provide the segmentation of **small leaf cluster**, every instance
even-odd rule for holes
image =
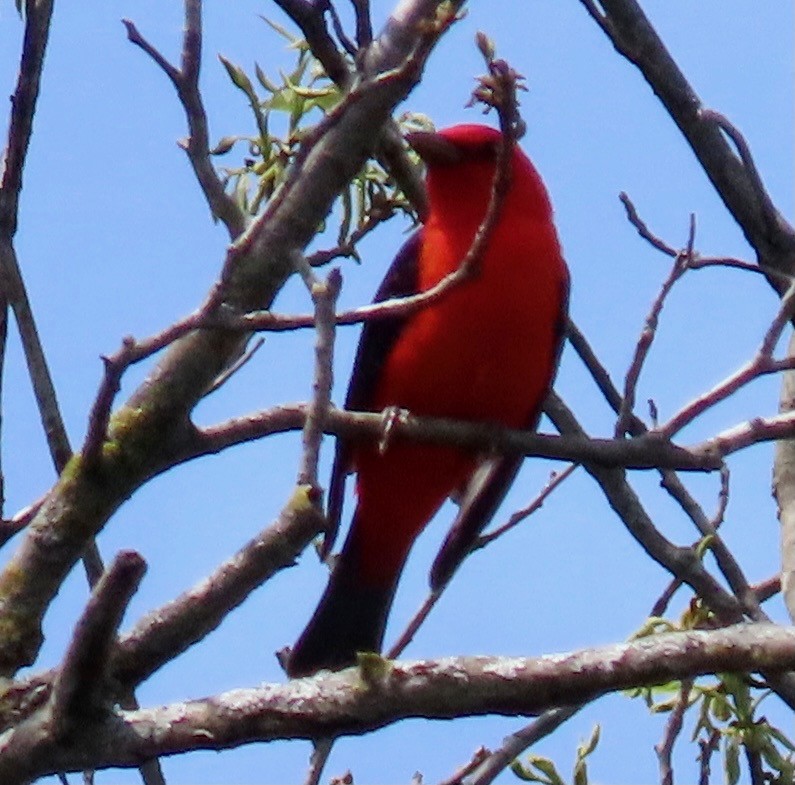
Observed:
[[[512,771],[521,781],[542,783],[544,785],[566,785],[565,781],[559,773],[554,762],[548,758],[539,755],[531,754],[526,757],[524,761],[514,760],[510,766]],[[588,777],[587,758],[595,751],[600,739],[600,726],[596,725],[589,739],[578,746],[576,751],[572,777],[572,785],[587,785],[589,781]]]
[[[723,751],[723,768],[727,785],[735,785],[739,782],[741,771],[741,755],[748,759],[754,758],[764,774],[765,782],[785,784],[795,782],[794,746],[792,741],[779,729],[775,727],[763,716],[757,716],[760,704],[771,693],[768,689],[753,689],[759,686],[746,675],[728,673],[720,674],[717,682],[709,685],[696,685],[695,700],[699,705],[699,715],[692,737],[698,743],[703,755],[707,749],[714,749],[718,740]]]
[[[269,20],[264,20],[277,32],[288,41],[290,48],[296,52],[296,66],[288,73],[281,73],[279,82],[271,80],[256,62],[253,80],[242,68],[221,55],[219,57],[233,85],[245,95],[253,116],[254,130],[252,134],[224,136],[210,153],[217,156],[229,153],[238,142],[245,142],[249,148],[241,166],[224,169],[225,183],[241,208],[250,215],[257,215],[284,179],[287,171],[308,128],[308,117],[317,113],[325,114],[341,101],[341,91],[326,75],[304,40],[296,37]],[[279,127],[279,133],[274,130],[274,125]]]
[[[642,697],[652,713],[663,714],[680,711],[683,717],[689,712],[696,720],[690,739],[697,744],[700,751],[698,757],[702,775],[709,773],[712,757],[720,751],[726,785],[735,785],[740,781],[742,759],[763,774],[766,783],[795,783],[795,745],[780,729],[774,726],[763,716],[758,716],[759,707],[771,691],[749,674],[721,673],[716,678],[685,682],[673,681],[660,685],[632,690],[627,693],[630,697]],[[677,624],[659,617],[650,617],[635,637],[644,637],[665,632],[697,629],[715,625],[712,615],[699,600],[692,600]]]
[[[222,169],[224,184],[244,212],[252,217],[261,213],[268,201],[285,181],[290,167],[295,161],[303,141],[309,139],[317,124],[345,98],[345,92],[329,78],[306,42],[270,20],[264,19],[286,41],[295,54],[295,63],[291,72],[280,72],[278,80],[270,77],[255,62],[253,79],[246,71],[223,56],[219,57],[232,83],[246,98],[252,114],[254,130],[249,134],[224,136],[210,152],[217,157],[228,154],[240,143],[247,145],[246,154],[240,165]],[[338,256],[357,257],[356,243],[376,226],[400,212],[416,219],[413,208],[388,173],[376,161],[369,161],[340,197],[339,220],[335,248],[317,254],[320,264]],[[432,128],[430,121],[422,115],[405,115],[400,122],[407,130]]]

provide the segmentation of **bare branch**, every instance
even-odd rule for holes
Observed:
[[[338,49],[326,25],[324,18],[325,3],[315,3],[304,0],[273,0],[301,30],[314,56],[318,59],[329,78],[344,89],[349,86],[352,76],[351,70],[345,57]]]
[[[150,43],[142,36],[133,22],[127,19],[121,20],[126,28],[129,41],[143,50],[163,71],[173,83],[185,112],[190,136],[183,145],[212,214],[224,224],[230,237],[235,240],[246,228],[245,217],[233,198],[224,191],[223,183],[214,168],[211,161],[207,118],[199,88],[202,41],[202,27],[201,0],[185,0],[185,22],[181,63],[181,68],[176,68]]]
[[[123,551],[117,555],[106,572],[98,582],[78,623],[61,667],[54,682],[50,701],[53,731],[58,739],[68,736],[75,726],[107,710],[109,696],[107,692],[111,650],[125,611],[145,572],[146,565],[142,557],[134,551]]]
[[[760,264],[791,276],[795,273],[795,232],[774,206],[760,179],[738,132],[721,116],[704,109],[702,103],[669,53],[636,0],[599,0],[598,6],[593,0],[581,0],[583,5],[621,54],[637,66],[687,140],[712,183],[759,257]],[[728,133],[741,154],[735,155],[723,133]],[[781,294],[785,288],[776,278],[769,278],[770,282]]]
[[[556,436],[503,428],[495,425],[416,416],[402,410],[399,417],[391,419],[392,435],[424,442],[444,444],[488,453],[515,454],[578,462],[592,461],[601,465],[637,469],[656,469],[662,466],[683,471],[715,471],[721,467],[721,455],[711,446],[700,446],[694,451],[671,444],[653,433],[630,439],[610,439],[590,438],[584,434]],[[307,404],[284,405],[197,430],[191,438],[178,445],[178,450],[169,456],[168,465],[215,453],[234,445],[258,439],[268,435],[301,429],[305,421]],[[348,412],[332,408],[326,415],[325,432],[347,437],[383,439],[383,415],[371,412]]]
[[[695,219],[691,213],[689,241],[686,250],[675,253],[674,263],[668,277],[664,282],[646,318],[642,332],[637,342],[634,354],[625,377],[624,393],[615,429],[615,437],[621,437],[628,429],[629,419],[634,407],[636,390],[642,369],[656,334],[660,316],[666,300],[676,282],[683,276],[687,269],[689,259],[692,258],[695,235]],[[633,206],[630,218],[640,222]],[[646,238],[652,237],[646,229]],[[630,204],[625,195],[625,205]],[[654,239],[649,240],[654,244]]]
[[[9,240],[15,236],[17,226],[19,198],[22,186],[24,168],[33,128],[33,121],[37,104],[53,9],[53,0],[43,0],[28,7],[19,73],[16,88],[11,100],[11,113],[7,141],[3,156],[0,184],[0,235]]]
[[[224,749],[247,743],[280,739],[328,737],[370,731],[411,716],[433,719],[491,714],[528,716],[553,706],[580,703],[611,691],[656,684],[718,671],[741,672],[795,667],[795,629],[766,624],[752,624],[716,630],[667,633],[612,646],[534,659],[516,658],[468,657],[410,663],[396,662],[382,667],[356,668],[281,684],[269,684],[158,708],[120,713],[95,729],[80,745],[64,745],[53,749],[47,760],[39,758],[37,776],[58,771],[81,770],[88,762],[101,767],[137,765],[138,760],[196,749]],[[21,762],[6,752],[14,740],[14,733],[0,736],[0,779],[11,782]]]
[[[472,550],[483,548],[525,520],[531,515],[541,508],[550,495],[578,468],[579,463],[571,463],[560,472],[553,472],[549,480],[533,500],[528,505],[512,514],[506,523],[480,536]]]
[[[677,257],[679,252],[650,231],[647,225],[639,215],[634,204],[625,192],[620,192],[619,198],[625,208],[629,222],[635,227],[641,237],[646,240],[654,247],[663,253],[673,258]]]
[[[610,505],[645,552],[675,576],[691,586],[724,623],[736,623],[742,619],[742,612],[736,599],[727,593],[706,569],[692,548],[678,547],[663,536],[656,527],[628,482],[624,470],[602,467],[586,463],[584,467],[600,486]],[[547,400],[544,410],[562,434],[584,435],[584,431],[572,413],[553,392]]]
[[[329,274],[325,283],[318,282],[311,286],[311,295],[315,305],[317,332],[315,348],[315,369],[313,383],[313,397],[308,409],[303,431],[303,453],[297,483],[308,485],[315,488],[319,488],[318,469],[320,449],[326,418],[331,405],[331,393],[333,381],[333,358],[335,335],[334,313],[342,282],[340,271],[334,268]]]
[[[467,763],[460,767],[448,777],[446,779],[439,781],[438,785],[463,785],[467,777],[478,768],[489,754],[489,752],[486,748],[481,746],[474,753],[471,759]]]
[[[481,765],[476,768],[474,775],[463,780],[462,785],[488,785],[522,753],[535,743],[548,736],[580,710],[585,704],[581,703],[576,705],[552,708],[545,711],[536,719],[528,725],[505,738],[501,747],[488,755]]]
[[[360,48],[366,47],[372,40],[373,34],[371,22],[370,7],[370,0],[351,0],[354,9],[356,20],[357,42]]]
[[[401,656],[406,647],[410,644],[419,629],[425,621],[430,613],[437,603],[448,584],[444,584],[438,588],[433,589],[429,592],[422,604],[418,610],[411,619],[401,634],[388,651],[386,655],[387,659],[395,659]]]
[[[772,353],[785,327],[795,311],[795,284],[792,284],[782,299],[780,308],[767,331],[754,358],[745,364],[733,374],[685,406],[666,423],[654,431],[670,438],[708,409],[727,398],[742,387],[761,376],[795,368],[795,358],[791,357],[776,361],[772,357]]]
[[[674,785],[674,780],[672,762],[672,756],[675,743],[681,733],[685,712],[689,704],[689,698],[693,684],[692,680],[687,679],[682,681],[677,702],[666,723],[664,736],[661,742],[654,747],[658,757],[660,772],[660,785]]]
[[[32,132],[49,32],[53,6],[50,0],[30,5],[26,19],[22,54],[16,88],[11,98],[11,113],[8,135],[2,163],[2,177],[0,181],[0,287],[4,294],[3,301],[11,304],[18,325],[27,363],[49,448],[58,472],[62,469],[71,454],[54,387],[40,340],[13,244],[18,222],[19,202],[24,168]]]
[[[317,508],[318,498],[309,488],[299,487],[274,523],[267,527],[210,575],[176,599],[153,611],[138,622],[132,630],[121,638],[113,657],[112,670],[115,678],[129,687],[137,685],[161,667],[217,628],[226,616],[246,599],[250,593],[280,570],[291,565],[300,553],[324,526],[325,520]]]

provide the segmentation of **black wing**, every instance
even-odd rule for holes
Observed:
[[[382,371],[384,361],[398,337],[406,320],[406,316],[394,316],[365,322],[360,339],[345,402],[346,410],[366,411],[371,409],[374,392]],[[418,286],[418,258],[421,241],[422,229],[408,239],[394,259],[374,297],[374,302],[416,294]],[[340,523],[346,478],[351,471],[351,447],[349,439],[338,438],[328,494],[328,526],[323,545],[322,552],[325,557],[332,549]]]

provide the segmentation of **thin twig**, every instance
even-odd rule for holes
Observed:
[[[552,473],[549,480],[530,504],[514,512],[504,524],[480,536],[473,547],[473,550],[483,548],[513,528],[541,508],[550,495],[578,468],[579,463],[571,463],[561,471]]]
[[[480,767],[476,769],[472,776],[464,778],[461,785],[490,785],[505,768],[522,753],[538,741],[548,736],[580,710],[585,704],[559,707],[546,710],[539,717],[523,728],[509,735],[504,741],[502,746],[489,755]]]
[[[344,56],[338,49],[325,23],[323,16],[323,9],[324,3],[315,3],[304,0],[275,0],[275,2],[292,20],[301,30],[314,56],[318,59],[329,78],[341,87],[346,88],[350,83],[352,75],[350,68]]]
[[[315,348],[315,366],[313,382],[313,395],[307,414],[303,430],[303,448],[298,483],[319,488],[318,469],[321,443],[324,433],[325,421],[331,405],[331,394],[333,382],[333,358],[335,335],[334,314],[342,283],[342,276],[337,268],[330,270],[325,283],[317,282],[311,288],[311,294],[315,307],[317,329]]]
[[[236,374],[252,360],[256,354],[265,345],[265,339],[260,337],[247,346],[239,357],[219,374],[209,387],[205,397],[215,392],[224,385]]]
[[[469,761],[460,767],[448,777],[438,782],[437,785],[462,785],[466,777],[479,768],[487,757],[492,753],[481,745],[474,753]]]
[[[679,252],[651,231],[648,226],[639,215],[635,206],[629,197],[627,193],[622,191],[619,195],[619,198],[625,208],[628,220],[636,229],[641,237],[646,240],[654,247],[663,253],[673,258],[678,256]]]
[[[386,658],[391,659],[395,659],[399,657],[412,640],[440,598],[447,584],[446,584],[437,589],[432,589],[428,594],[418,610],[411,619],[401,634],[386,653]]]
[[[357,42],[360,48],[364,48],[371,43],[373,35],[370,10],[370,0],[351,0],[354,9],[356,22],[356,31]]]
[[[660,768],[660,785],[674,785],[674,780],[672,762],[672,757],[674,746],[681,732],[685,713],[689,705],[689,698],[693,685],[693,679],[682,680],[677,701],[667,720],[663,737],[660,743],[655,746]]]
[[[615,429],[615,437],[621,437],[628,429],[629,417],[634,407],[636,390],[642,369],[655,337],[661,313],[667,298],[676,282],[683,276],[687,269],[688,260],[692,257],[695,237],[695,218],[691,213],[689,238],[686,249],[675,254],[673,266],[658,295],[655,299],[646,318],[642,332],[638,339],[634,353],[625,377],[624,392]],[[634,208],[626,195],[622,194],[624,203],[632,208],[632,214],[638,222],[640,221]],[[658,248],[659,246],[647,229],[642,235]]]
[[[213,215],[224,224],[231,239],[237,238],[246,228],[245,216],[233,198],[226,193],[222,182],[211,162],[207,117],[199,87],[202,41],[202,27],[201,0],[185,0],[185,24],[180,68],[176,68],[149,42],[144,38],[130,19],[123,19],[129,41],[143,50],[160,68],[174,85],[185,113],[189,131],[188,139],[181,145],[187,154],[197,180]]]
[[[689,403],[655,431],[670,438],[708,409],[721,402],[752,381],[764,375],[775,373],[795,367],[795,359],[791,357],[776,361],[772,357],[772,353],[776,346],[784,329],[795,312],[795,284],[792,284],[782,298],[780,307],[764,336],[756,355],[731,375]]]
[[[357,47],[347,35],[334,5],[330,0],[326,0],[325,5],[332,19],[332,25],[336,36],[342,47],[351,57],[355,57],[357,53]]]
[[[332,248],[324,249],[314,252],[306,258],[311,267],[322,266],[338,258],[354,257],[358,260],[357,244],[376,228],[394,215],[394,208],[390,207],[373,207],[359,227],[353,230],[349,236]]]
[[[707,739],[699,738],[698,742],[699,748],[698,763],[699,761],[699,785],[709,785],[711,769],[711,761],[712,757],[718,750],[721,737],[720,733],[717,729],[713,729]]]

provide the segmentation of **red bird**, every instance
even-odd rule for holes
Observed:
[[[542,180],[526,155],[516,146],[510,164],[510,186],[476,272],[431,305],[402,316],[365,323],[346,400],[347,409],[376,411],[396,406],[419,415],[492,423],[518,429],[535,428],[557,367],[566,318],[569,278],[553,222],[551,205]],[[355,471],[358,502],[345,543],[316,612],[289,655],[286,672],[294,677],[353,665],[358,651],[379,651],[397,583],[412,544],[448,496],[463,492],[462,507],[431,571],[431,585],[440,586],[448,580],[498,506],[521,464],[521,458],[488,458],[460,449],[394,439],[382,453],[374,442],[338,441],[329,494],[329,518],[333,533],[339,522],[346,474]],[[435,133],[410,133],[409,142],[426,163],[429,212],[423,227],[402,247],[375,296],[377,301],[427,290],[460,266],[488,209],[500,140],[499,131],[480,125],[460,125]]]

